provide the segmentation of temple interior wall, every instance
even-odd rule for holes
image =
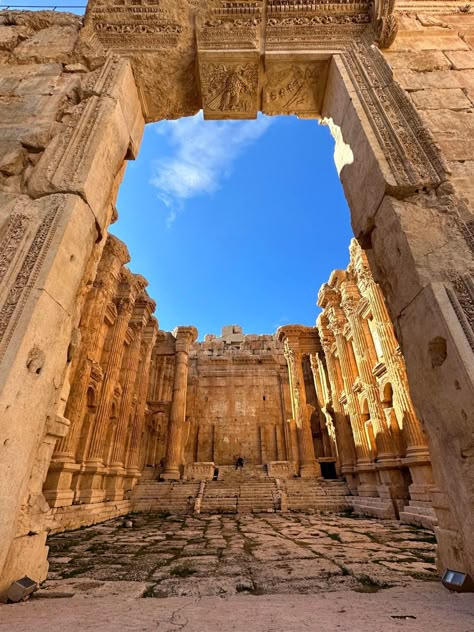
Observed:
[[[59,13],[1,13],[0,118],[1,277],[0,464],[0,591],[20,574],[43,578],[46,571],[46,534],[52,513],[41,491],[55,445],[67,433],[71,422],[64,414],[69,394],[71,366],[80,343],[79,324],[114,213],[114,201],[123,173],[124,160],[136,156],[145,122],[193,114],[200,108],[193,21],[187,4],[180,0],[171,6],[171,18],[184,13],[178,45],[157,34],[153,46],[162,51],[143,66],[138,54],[112,55],[119,41],[129,45],[123,34],[103,35],[103,44],[77,17]],[[405,359],[414,407],[428,437],[435,481],[433,500],[438,519],[439,566],[474,571],[474,540],[472,423],[474,414],[472,285],[473,263],[472,212],[472,60],[474,53],[474,16],[454,5],[444,14],[436,7],[423,15],[408,2],[399,17],[400,30],[393,46],[382,53],[361,38],[355,48],[327,54],[323,65],[299,76],[319,82],[301,114],[331,118],[355,159],[342,164],[341,179],[351,211],[354,234],[365,250],[376,282],[380,284]],[[348,422],[349,405],[343,399],[338,416]],[[259,109],[258,100],[244,102],[248,112]],[[308,435],[300,423],[301,445],[308,447]],[[288,113],[283,104],[277,103],[272,113]],[[213,115],[235,119],[235,110]],[[256,57],[252,28],[250,62]],[[271,46],[277,46],[279,35],[272,31]],[[292,415],[307,420],[301,407]],[[222,107],[234,105],[224,99],[217,101]],[[152,419],[145,432],[154,433]],[[204,49],[200,58],[212,61]]]
[[[270,336],[243,335],[240,327],[234,326],[232,333],[227,335],[224,327],[223,336],[195,344],[190,353],[190,366],[186,412],[189,430],[185,447],[185,462],[211,461],[218,465],[232,465],[240,455],[250,464],[265,464],[269,461],[288,460],[284,436],[285,426],[289,417],[289,403],[284,400],[284,389],[289,380],[282,347]]]

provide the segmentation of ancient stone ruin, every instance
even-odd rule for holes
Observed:
[[[0,11],[0,594],[24,574],[41,582],[47,574],[46,533],[91,524],[135,510],[167,508],[177,512],[191,512],[352,508],[357,512],[435,528],[438,570],[452,568],[474,575],[474,225],[473,216],[474,114],[474,12],[464,0],[363,0],[359,2],[291,0],[90,0],[84,19],[68,13]],[[137,156],[145,123],[191,115],[202,109],[207,119],[253,119],[259,114],[292,114],[324,121],[336,139],[335,159],[350,209],[354,236],[349,269],[335,271],[317,296],[323,310],[315,328],[289,324],[266,336],[246,335],[237,326],[225,327],[221,336],[198,341],[194,326],[160,331],[144,278],[127,270],[128,249],[107,231],[116,216],[115,201],[127,161]],[[238,457],[244,458],[244,469],[234,469]]]

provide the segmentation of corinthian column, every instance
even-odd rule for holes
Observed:
[[[124,490],[123,483],[124,476],[126,472],[124,467],[126,438],[131,426],[131,416],[139,363],[143,330],[150,315],[150,307],[155,303],[147,300],[148,296],[144,295],[135,302],[135,308],[130,325],[133,337],[125,360],[126,364],[122,372],[122,395],[119,410],[116,433],[111,452],[110,462],[108,466],[106,486],[108,500],[118,500],[122,498]]]
[[[357,490],[355,469],[356,457],[355,447],[350,425],[340,402],[340,396],[343,390],[343,384],[340,383],[339,374],[343,371],[338,371],[337,360],[334,356],[333,351],[335,344],[335,339],[333,334],[330,330],[327,314],[323,313],[318,316],[317,325],[327,366],[330,389],[329,397],[327,406],[331,408],[334,414],[336,442],[341,463],[341,472],[345,477],[352,491]]]
[[[134,483],[140,476],[139,463],[141,439],[144,426],[149,380],[151,358],[157,335],[157,322],[155,318],[151,317],[147,326],[144,331],[142,343],[142,360],[138,377],[137,386],[137,403],[134,414],[127,457],[127,476],[131,479],[127,487],[132,488]]]
[[[277,335],[278,339],[284,343],[284,352],[288,365],[292,411],[293,417],[296,424],[298,442],[300,477],[319,477],[321,473],[319,464],[315,458],[311,424],[311,415],[315,408],[307,403],[302,361],[302,354],[300,346],[300,338],[309,328],[301,326],[291,325],[279,328]]]
[[[372,371],[362,319],[357,310],[361,297],[358,289],[354,282],[348,279],[341,284],[342,307],[349,322],[353,338],[356,358],[363,390],[367,400],[370,419],[374,431],[377,450],[377,457],[376,468],[379,473],[382,484],[378,486],[379,495],[386,498],[403,499],[408,498],[408,490],[401,469],[401,463],[391,431],[385,419],[376,381]]]
[[[173,333],[176,339],[175,372],[174,377],[173,394],[171,406],[168,436],[164,470],[161,476],[162,480],[178,480],[181,475],[180,470],[181,462],[183,429],[185,421],[188,368],[188,355],[190,346],[197,339],[197,330],[193,327],[186,327],[180,326]]]
[[[318,304],[327,310],[329,321],[329,327],[334,335],[341,368],[342,377],[352,430],[354,436],[357,459],[357,471],[360,479],[359,496],[377,496],[375,468],[372,459],[371,449],[362,419],[358,400],[353,390],[357,376],[354,371],[348,346],[348,342],[343,334],[346,323],[345,315],[340,305],[341,299],[339,291],[325,283],[318,294]]]
[[[102,377],[102,372],[99,364],[104,343],[103,332],[103,325],[107,308],[116,292],[122,267],[130,258],[125,244],[113,236],[109,234],[100,260],[95,280],[87,296],[80,323],[81,342],[71,369],[71,387],[65,410],[65,417],[71,421],[68,434],[56,444],[44,488],[44,495],[52,507],[69,505],[73,502],[74,492],[71,485],[73,476],[80,468],[80,463],[76,463],[76,455],[79,438],[86,413],[88,387]]]
[[[406,455],[403,462],[409,467],[413,482],[410,488],[410,495],[413,500],[429,500],[433,482],[427,438],[417,415],[409,392],[408,381],[405,364],[380,287],[376,284],[372,276],[365,253],[354,239],[351,244],[350,251],[362,293],[368,299],[373,318],[393,392],[394,405],[398,418],[401,422],[403,435],[407,446]]]
[[[111,447],[105,445],[113,400],[114,391],[118,385],[124,350],[124,342],[133,308],[135,297],[134,287],[130,282],[131,273],[126,269],[123,274],[123,282],[117,301],[117,318],[113,326],[110,338],[109,349],[101,392],[90,441],[85,456],[83,470],[76,495],[77,499],[83,502],[96,502],[102,500],[105,496],[105,491],[101,489],[102,485],[102,477],[105,472],[104,463],[104,451]]]

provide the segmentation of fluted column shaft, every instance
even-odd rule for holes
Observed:
[[[321,421],[324,419],[325,432],[322,436],[324,456],[336,456],[337,450],[334,439],[334,428],[333,423],[329,426],[327,411],[325,412],[326,406],[329,402],[329,395],[327,385],[327,377],[318,355],[310,354],[310,362],[321,415]]]
[[[367,400],[370,418],[375,434],[378,460],[393,459],[396,455],[395,446],[386,423],[375,379],[371,369],[367,351],[367,344],[362,322],[357,310],[357,306],[360,296],[356,287],[350,282],[345,282],[342,287],[343,299],[342,306],[351,328],[359,374]]]
[[[346,419],[345,415],[338,400],[335,395],[339,392],[337,372],[335,365],[335,360],[328,345],[323,344],[323,345],[332,395],[332,405],[335,414],[336,434],[336,439],[342,467],[350,467],[354,465],[354,443]]]
[[[124,378],[122,384],[122,394],[117,425],[117,431],[111,457],[110,467],[123,467],[125,455],[125,440],[129,424],[129,420],[137,374],[140,355],[141,344],[143,327],[143,323],[132,323],[132,329],[134,332],[134,336],[131,342],[124,374]]]
[[[175,366],[175,373],[173,391],[173,397],[171,406],[169,428],[168,440],[165,461],[165,469],[164,474],[168,475],[173,474],[177,474],[179,479],[179,470],[181,450],[182,427],[185,417],[188,367],[188,352],[180,351],[176,353]]]
[[[307,405],[304,381],[304,377],[302,363],[302,354],[298,351],[292,349],[287,339],[285,342],[285,355],[288,365],[293,416],[295,420],[297,430],[300,467],[300,473],[302,476],[311,475],[317,475],[319,472],[319,465],[315,458],[311,424],[311,415],[312,407]]]
[[[169,425],[168,436],[165,460],[165,467],[161,478],[168,479],[179,479],[182,451],[183,426],[185,421],[188,371],[188,363],[189,359],[188,354],[190,344],[194,341],[197,335],[197,331],[193,328],[183,328],[179,327],[177,331],[174,383]]]
[[[427,450],[427,439],[416,413],[408,389],[408,380],[404,363],[393,331],[393,327],[385,303],[381,290],[371,277],[366,283],[367,294],[383,353],[385,362],[393,385],[394,396],[403,415],[403,428],[404,436],[407,446],[407,452],[422,450]]]
[[[114,287],[101,283],[91,289],[81,320],[81,328],[82,338],[78,354],[79,360],[74,375],[65,411],[65,417],[70,420],[70,428],[68,434],[58,442],[53,457],[53,461],[58,458],[70,460],[74,460],[81,427],[85,412],[87,397],[87,391],[90,384],[92,364],[99,362],[104,342],[101,336],[106,309],[112,299]]]
[[[137,404],[132,425],[130,443],[127,458],[127,468],[133,470],[139,470],[140,443],[145,419],[146,402],[149,380],[149,372],[153,347],[156,337],[156,327],[153,327],[151,331],[145,331],[144,338],[144,347],[145,347],[140,370],[138,377],[137,400]]]
[[[371,460],[371,451],[365,431],[364,425],[362,421],[358,401],[353,392],[353,387],[355,379],[352,369],[349,353],[347,346],[347,342],[340,328],[334,327],[333,331],[335,338],[340,363],[343,382],[348,405],[349,413],[355,438],[355,445],[358,464],[363,463],[369,463]]]
[[[104,379],[99,403],[93,428],[91,440],[87,451],[86,462],[96,462],[102,464],[103,460],[104,442],[109,421],[110,413],[113,397],[113,391],[118,381],[124,348],[124,340],[131,314],[131,303],[128,301],[120,301],[118,309],[118,314],[117,319],[113,327],[110,345],[110,350],[105,371]]]

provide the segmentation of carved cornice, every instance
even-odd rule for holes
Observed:
[[[106,243],[104,247],[104,251],[103,260],[105,261],[106,256],[109,255],[116,257],[120,262],[123,265],[130,261],[130,255],[127,247],[124,242],[123,242],[112,234],[109,234],[107,237]]]
[[[325,282],[321,287],[318,294],[317,304],[323,308],[327,308],[336,306],[340,306],[341,298],[340,292],[329,284]]]

